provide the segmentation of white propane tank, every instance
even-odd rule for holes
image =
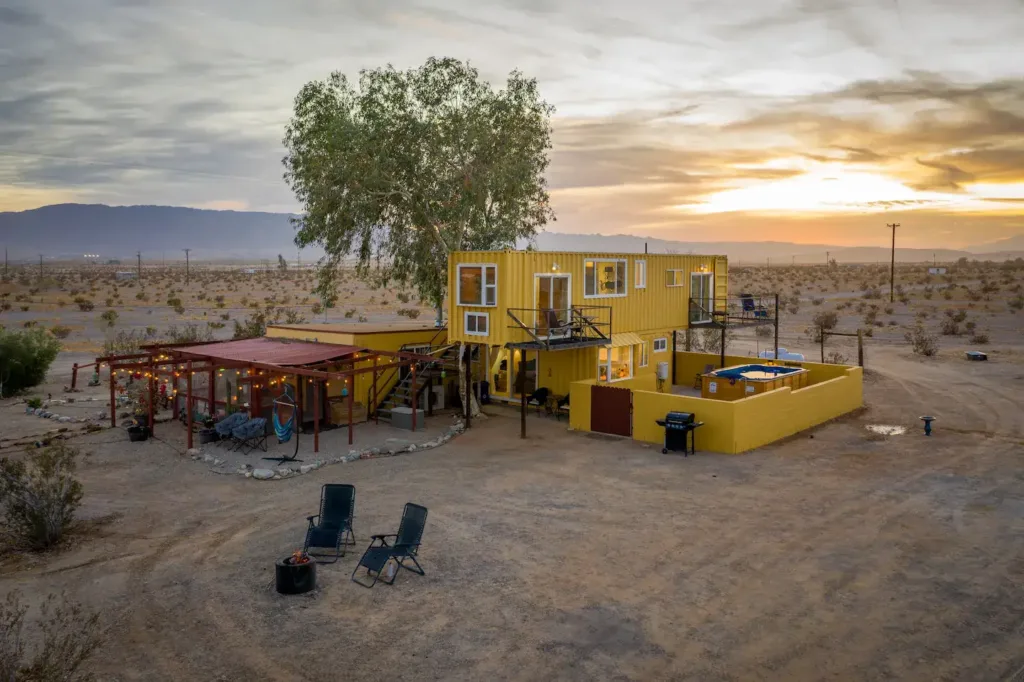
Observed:
[[[656,375],[658,380],[664,381],[668,380],[669,376],[669,363],[664,361],[658,363],[656,369]]]

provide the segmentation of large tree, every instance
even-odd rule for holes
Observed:
[[[325,81],[310,82],[296,95],[294,115],[284,135],[286,177],[303,207],[296,238],[298,246],[319,245],[327,252],[319,265],[319,293],[330,302],[336,297],[336,277],[343,258],[356,257],[358,276],[374,284],[412,284],[440,313],[446,292],[448,255],[451,251],[514,248],[518,239],[530,239],[553,216],[544,177],[551,145],[549,118],[554,109],[539,97],[536,81],[513,70],[503,89],[495,90],[472,67],[455,59],[430,59],[420,68],[401,72],[390,66],[361,72],[357,88],[337,71]]]

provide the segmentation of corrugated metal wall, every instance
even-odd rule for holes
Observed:
[[[508,328],[511,323],[506,311],[511,308],[535,309],[535,274],[567,274],[571,276],[571,305],[611,306],[612,310],[612,331],[645,333],[668,329],[682,329],[687,327],[690,294],[689,273],[700,271],[701,267],[714,272],[716,297],[725,297],[728,284],[727,260],[723,256],[709,256],[661,254],[621,254],[556,252],[497,251],[493,252],[455,252],[449,258],[449,338],[458,342],[502,344],[521,340],[521,335],[511,333]],[[460,306],[457,302],[457,265],[471,263],[497,264],[497,306]],[[584,262],[588,260],[621,259],[627,260],[626,296],[584,298]],[[466,311],[489,313],[489,334],[485,336],[467,335],[464,329]],[[646,262],[647,276],[646,288],[635,289],[635,264],[639,259]],[[670,268],[685,272],[683,287],[667,287],[667,272]],[[522,321],[531,325],[532,319]]]

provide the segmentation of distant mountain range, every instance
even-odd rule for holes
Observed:
[[[14,260],[34,260],[41,254],[48,258],[80,258],[85,254],[99,254],[101,258],[133,258],[139,250],[150,263],[157,259],[182,260],[185,247],[192,250],[191,257],[197,261],[274,259],[280,253],[291,261],[296,255],[292,214],[209,210],[164,206],[119,206],[72,204],[58,204],[20,212],[0,212],[0,243],[7,247]],[[701,253],[726,255],[734,262],[764,263],[767,259],[780,263],[825,263],[826,253],[842,263],[888,262],[889,249],[877,247],[846,247],[824,244],[799,244],[787,242],[685,242],[620,235],[570,234],[544,231],[535,242],[540,250],[603,252]],[[962,257],[996,260],[1024,257],[1024,234],[962,250],[897,249],[896,256],[899,262],[954,261]],[[314,260],[322,254],[314,249],[303,249],[302,260]]]

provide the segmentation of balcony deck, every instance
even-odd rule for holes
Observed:
[[[506,310],[511,323],[508,328],[514,340],[507,343],[507,347],[524,350],[553,351],[607,345],[611,343],[612,326],[611,322],[612,310],[610,306],[574,306],[567,309],[534,309],[514,308]]]
[[[710,300],[691,299],[689,305],[689,328],[696,328],[751,327],[775,324],[777,311],[776,295],[759,295],[741,294],[735,297],[717,298]]]

